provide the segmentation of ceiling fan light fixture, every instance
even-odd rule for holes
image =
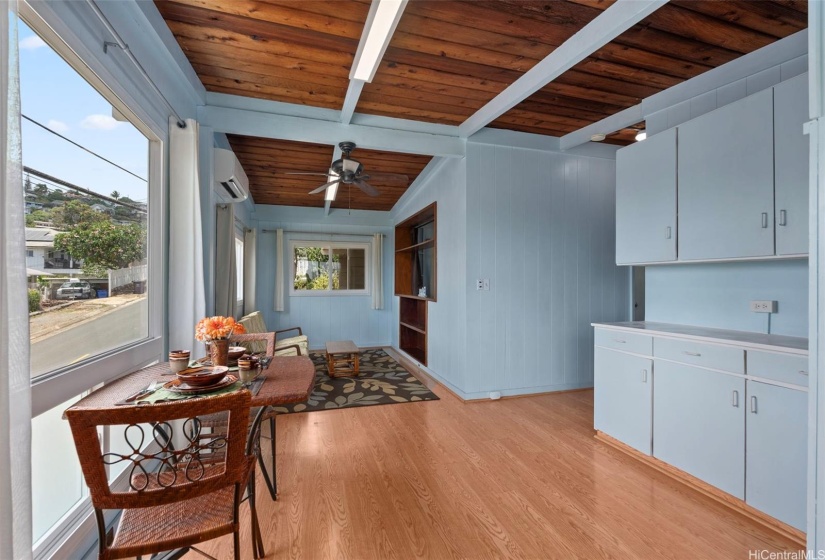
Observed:
[[[635,137],[635,141],[639,142],[644,140],[647,138],[646,129],[641,129],[636,133]]]
[[[592,135],[591,134],[590,140],[594,142],[600,142],[605,140],[606,136],[606,134],[602,133],[596,133]]]

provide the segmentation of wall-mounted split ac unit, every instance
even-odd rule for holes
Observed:
[[[249,185],[247,176],[233,151],[225,149],[218,148],[214,149],[214,175],[215,183],[214,187],[219,203],[235,203],[245,201],[249,196]]]

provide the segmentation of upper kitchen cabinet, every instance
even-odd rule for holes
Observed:
[[[679,260],[695,260],[771,256],[775,254],[774,241],[774,162],[773,89],[768,89],[730,104],[685,123],[679,126],[678,161],[679,253]]]
[[[616,256],[617,264],[634,264],[673,261],[677,258],[676,240],[677,236],[676,206],[677,200],[677,129],[670,129],[618,151],[616,158]]]
[[[808,168],[809,148],[808,137],[803,134],[803,124],[808,120],[808,74],[803,74],[774,86],[774,134],[775,158],[776,255],[808,254],[808,198],[809,186]]]

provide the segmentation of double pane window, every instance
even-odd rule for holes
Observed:
[[[292,242],[292,275],[293,279],[291,290],[293,295],[367,295],[369,291],[368,286],[369,244],[345,243],[325,244],[314,242]]]

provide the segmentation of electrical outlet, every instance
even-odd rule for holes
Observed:
[[[483,290],[484,288],[484,280],[480,279],[477,280],[476,289],[479,290]]]
[[[778,302],[774,300],[754,300],[750,302],[750,311],[758,313],[776,313],[777,311]]]

